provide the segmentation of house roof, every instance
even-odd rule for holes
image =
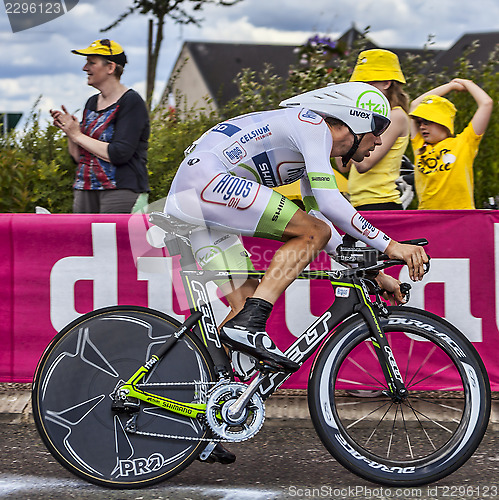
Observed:
[[[296,45],[278,45],[262,44],[195,42],[186,42],[184,48],[188,50],[203,76],[211,94],[218,103],[225,103],[238,96],[238,88],[235,82],[238,73],[247,68],[257,72],[263,71],[266,63],[271,63],[275,74],[287,78],[290,66],[297,63]]]
[[[479,32],[475,33],[469,33],[462,36],[451,48],[446,51],[440,51],[439,55],[435,58],[435,65],[440,70],[448,69],[453,70],[457,60],[462,57],[465,51],[471,47],[474,41],[477,41],[479,44],[478,48],[470,55],[470,61],[474,67],[478,67],[489,59],[491,51],[499,44],[499,32]]]

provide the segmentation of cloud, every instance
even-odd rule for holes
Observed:
[[[269,43],[290,44],[300,45],[304,43],[310,35],[309,31],[280,30],[270,27],[256,27],[249,22],[248,15],[229,23],[224,19],[218,19],[211,25],[203,29],[203,39],[212,41],[229,40],[236,42]]]
[[[429,34],[434,34],[439,45],[449,44],[455,41],[464,33],[484,30],[499,31],[499,2],[495,0],[482,0],[476,2],[465,0],[395,0],[358,0],[354,3],[349,0],[315,0],[309,8],[304,9],[303,0],[288,0],[276,2],[265,0],[246,0],[234,6],[216,10],[217,24],[227,23],[227,28],[243,18],[256,29],[261,28],[269,28],[280,31],[335,33],[344,33],[354,22],[359,31],[369,26],[372,40],[379,44],[389,43],[394,46],[420,48],[426,43]],[[205,11],[210,13],[210,19],[215,19],[215,6]]]

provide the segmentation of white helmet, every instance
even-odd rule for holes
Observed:
[[[373,133],[378,136],[390,125],[390,105],[384,94],[375,87],[366,83],[356,82],[348,82],[340,84],[333,84],[292,97],[281,102],[279,106],[306,108],[326,117],[333,117],[345,123],[354,134]]]

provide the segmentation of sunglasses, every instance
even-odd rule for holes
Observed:
[[[374,136],[379,136],[387,129],[391,122],[390,119],[378,114],[373,113],[371,121],[371,126],[372,130],[371,131]]]

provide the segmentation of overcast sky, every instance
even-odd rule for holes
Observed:
[[[162,91],[184,41],[213,41],[267,43],[302,44],[308,37],[317,33],[338,37],[354,24],[361,31],[370,26],[370,40],[382,47],[423,47],[429,35],[433,35],[436,48],[450,48],[464,33],[499,31],[499,0],[355,0],[315,0],[311,3],[300,0],[244,0],[233,7],[208,6],[201,15],[204,19],[201,27],[176,25],[170,20],[166,22],[156,85],[156,100]],[[132,4],[132,0],[79,0],[78,4],[63,16],[40,26],[13,34],[4,5],[0,3],[0,112],[27,112],[41,94],[40,107],[45,118],[48,109],[64,104],[79,116],[85,100],[96,90],[87,86],[82,67],[86,58],[71,54],[70,50],[86,48],[93,40],[106,37],[116,40],[124,46],[129,61],[122,79],[123,83],[144,95],[147,33],[147,16],[137,14],[130,16],[118,27],[104,34],[98,31],[110,24]]]

